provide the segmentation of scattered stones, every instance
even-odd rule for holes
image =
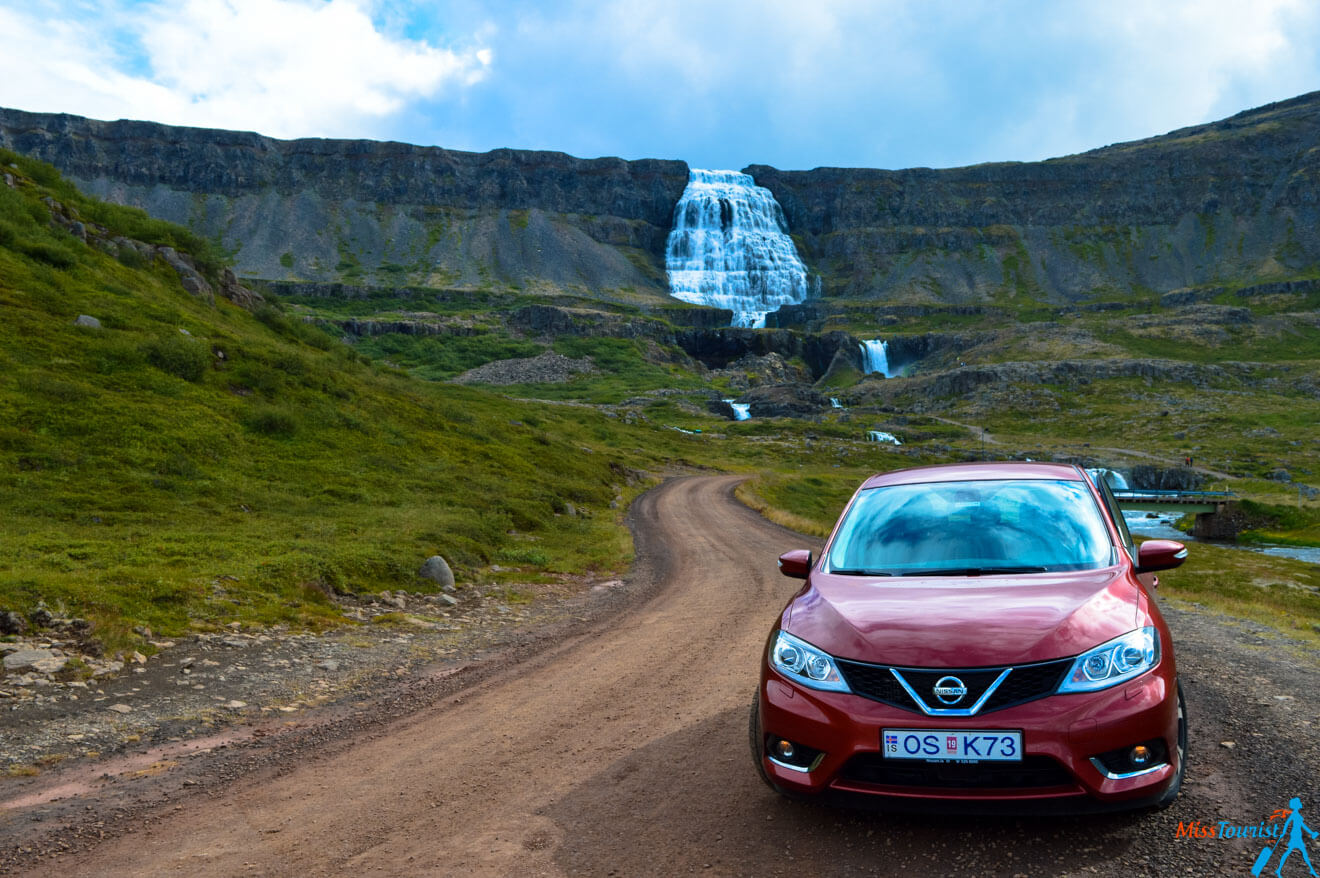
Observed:
[[[54,628],[0,644],[0,656],[24,668],[0,670],[0,764],[37,765],[52,757],[100,758],[142,740],[158,743],[213,732],[217,725],[242,722],[258,713],[289,715],[412,673],[414,669],[450,662],[458,650],[481,649],[508,635],[509,625],[520,625],[541,617],[560,618],[559,603],[507,606],[508,583],[465,587],[461,594],[390,592],[388,605],[373,595],[336,594],[346,618],[383,624],[348,626],[326,633],[291,632],[281,627],[245,632],[238,623],[218,632],[198,632],[170,640],[149,638],[157,655],[132,652],[106,659],[85,652],[86,639],[72,634],[92,627],[48,610]],[[569,576],[561,585],[548,587],[548,595],[589,594],[591,583]],[[50,664],[30,664],[48,657]]]
[[[432,556],[425,561],[419,572],[420,577],[438,583],[442,588],[451,589],[455,588],[455,580],[452,571],[444,557],[438,554]]]
[[[495,361],[465,372],[453,379],[455,383],[467,384],[476,383],[503,385],[527,383],[566,383],[578,375],[598,371],[589,357],[574,359],[549,351],[532,358],[514,358]]]

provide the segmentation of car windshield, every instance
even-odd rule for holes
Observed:
[[[1022,479],[1012,480],[957,481],[896,485],[864,490],[850,508],[829,551],[829,565],[833,573],[863,575],[963,575],[1065,571],[1101,567],[1112,563],[1113,549],[1097,505],[1083,481]]]

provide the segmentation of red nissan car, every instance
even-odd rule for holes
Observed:
[[[769,636],[748,732],[757,769],[771,787],[787,795],[853,794],[893,809],[943,807],[961,810],[1050,811],[1163,807],[1176,798],[1185,772],[1186,719],[1170,634],[1152,595],[1154,572],[1181,565],[1187,550],[1178,542],[1151,539],[1136,547],[1107,484],[1072,465],[1009,462],[926,467],[876,475],[861,486],[846,507],[818,560],[802,549],[780,556],[781,572],[807,581],[786,606]]]

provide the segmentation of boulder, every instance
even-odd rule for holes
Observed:
[[[33,671],[45,674],[56,673],[66,665],[68,661],[67,657],[57,655],[49,649],[24,649],[6,655],[3,659],[3,666],[6,671]]]
[[[735,413],[730,403],[722,399],[712,399],[707,402],[707,407],[710,413],[731,420],[735,420]]]
[[[805,384],[791,383],[787,384],[760,387],[751,389],[741,397],[741,401],[750,405],[750,413],[752,417],[783,417],[814,418],[830,407],[829,399]]]
[[[26,631],[27,625],[26,621],[20,614],[10,611],[0,612],[0,634],[7,635],[21,635]]]
[[[419,571],[419,577],[433,581],[445,589],[453,589],[455,585],[454,575],[446,560],[438,554],[432,556],[426,560]]]
[[[87,315],[80,315],[73,321],[76,326],[92,329],[102,329],[102,324],[97,318]]]
[[[160,246],[157,251],[163,260],[178,274],[183,288],[193,296],[209,304],[214,304],[214,289],[201,273],[194,266],[189,259],[168,246]]]
[[[1161,490],[1192,491],[1199,490],[1206,480],[1204,475],[1187,468],[1163,468],[1150,465],[1135,465],[1128,476],[1129,485],[1135,490]]]

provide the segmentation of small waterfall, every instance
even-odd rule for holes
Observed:
[[[831,397],[830,402],[832,408],[843,408],[838,399]]]
[[[731,399],[722,400],[730,405],[734,413],[734,420],[741,421],[750,419],[750,404],[740,404]]]
[[[675,209],[673,226],[666,245],[666,267],[671,294],[682,301],[733,310],[733,326],[764,327],[766,314],[786,304],[800,304],[808,295],[807,272],[789,235],[782,210],[770,191],[755,184],[752,176],[733,171],[691,169],[689,181]]]
[[[897,446],[902,446],[901,442],[894,434],[884,431],[872,430],[867,433],[868,441],[891,444]]]
[[[891,377],[888,359],[888,342],[878,339],[861,342],[861,351],[865,374],[880,373],[887,378]]]
[[[1090,468],[1086,471],[1091,474],[1094,479],[1103,479],[1108,482],[1111,489],[1117,491],[1124,491],[1131,490],[1130,486],[1123,473],[1119,471],[1103,467],[1101,468]]]

